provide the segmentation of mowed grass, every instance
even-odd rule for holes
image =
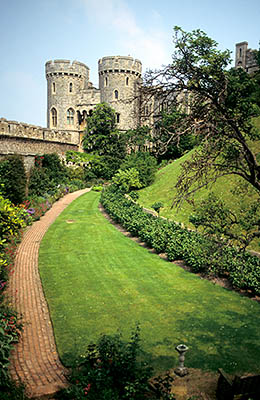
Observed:
[[[173,206],[173,201],[177,193],[175,186],[181,173],[181,164],[192,157],[191,156],[194,150],[192,151],[163,168],[156,173],[155,182],[151,185],[139,191],[139,198],[138,203],[143,206],[151,210],[153,203],[160,201],[164,206],[160,211],[160,215],[175,221],[183,223],[187,227],[195,229],[194,227],[189,221],[189,217],[194,211],[194,207],[191,203],[183,202],[179,208]],[[230,175],[219,179],[213,184],[196,192],[194,196],[194,205],[199,204],[202,200],[206,199],[211,191],[215,193],[229,208],[235,212],[239,210],[238,192],[237,187],[243,182],[242,178],[234,175]],[[247,194],[243,194],[245,208],[256,196],[250,192]],[[255,239],[250,245],[249,248],[260,252],[260,243],[259,239]],[[256,141],[252,145],[260,163],[260,141]],[[259,125],[259,131],[260,129],[260,118],[256,120],[256,126]]]
[[[156,371],[162,371],[177,365],[177,353],[174,346],[184,342],[190,349],[186,357],[186,363],[189,367],[215,370],[220,366],[228,372],[260,372],[260,305],[249,299],[215,285],[192,274],[171,263],[161,259],[122,234],[104,218],[98,209],[99,194],[91,192],[75,200],[57,219],[47,232],[41,244],[39,258],[40,274],[51,314],[58,351],[62,361],[67,365],[71,364],[77,355],[83,354],[88,344],[97,341],[101,334],[113,334],[120,331],[125,339],[129,339],[130,333],[135,326],[136,322],[140,322],[142,344],[144,351],[143,357],[153,365]]]

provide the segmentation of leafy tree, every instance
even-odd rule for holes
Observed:
[[[172,62],[162,70],[148,73],[145,79],[145,84],[152,94],[157,96],[160,91],[163,97],[163,101],[170,100],[177,113],[182,112],[182,118],[176,118],[172,122],[169,134],[173,136],[173,140],[178,141],[180,137],[188,133],[199,136],[201,144],[194,152],[192,158],[184,163],[182,171],[177,184],[177,196],[174,204],[180,204],[183,200],[187,199],[196,191],[223,176],[234,174],[239,176],[255,188],[260,196],[260,165],[250,141],[260,139],[260,135],[253,126],[252,119],[260,114],[259,108],[255,102],[254,97],[256,90],[256,80],[241,69],[227,69],[231,60],[229,51],[218,51],[217,43],[200,30],[186,32],[175,26],[173,39],[175,47]],[[184,98],[189,101],[184,103]]]
[[[127,147],[130,152],[137,152],[141,151],[142,152],[147,151],[147,147],[148,147],[152,140],[151,132],[151,128],[147,126],[140,126],[135,129],[130,130],[126,132]]]
[[[12,203],[16,205],[23,202],[25,198],[27,181],[25,169],[23,161],[22,156],[16,154],[5,157],[0,163],[0,181],[1,185],[0,189],[4,197],[9,199]]]
[[[155,177],[155,173],[157,170],[157,162],[155,158],[150,153],[146,152],[135,152],[137,153],[132,153],[126,157],[120,167],[121,170],[126,170],[131,168],[135,168],[139,172],[139,176],[141,187],[146,187],[153,183]]]
[[[207,199],[201,201],[199,205],[197,205],[195,211],[189,218],[190,222],[197,228],[201,227],[203,232],[214,237],[221,247],[225,244],[234,245],[244,252],[253,239],[260,237],[260,201],[245,202],[242,195],[236,210],[231,209],[224,204],[224,202],[213,193],[210,193]]]
[[[165,112],[161,112],[161,118],[156,122],[154,132],[152,139],[153,143],[153,151],[158,161],[165,160],[175,159],[180,157],[187,151],[191,150],[196,143],[196,138],[188,132],[182,135],[176,135],[176,132],[174,130],[178,123],[181,123],[182,118],[187,115],[181,111],[176,110],[174,106],[173,109]]]
[[[86,152],[93,152],[101,156],[112,156],[120,159],[124,158],[126,151],[126,140],[125,135],[117,130],[116,127],[115,111],[106,103],[101,103],[96,106],[93,111],[92,115],[88,117],[87,122],[87,128],[83,140],[83,147]]]

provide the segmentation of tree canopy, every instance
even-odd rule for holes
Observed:
[[[200,145],[194,152],[192,158],[183,163],[183,168],[177,184],[178,194],[175,200],[175,204],[180,204],[183,200],[187,199],[197,190],[223,176],[233,174],[238,175],[248,182],[260,194],[260,165],[252,148],[251,141],[260,138],[259,133],[254,127],[252,118],[260,115],[259,107],[255,100],[255,95],[259,84],[255,76],[250,76],[241,69],[227,69],[231,60],[229,50],[221,51],[217,49],[217,43],[200,30],[186,32],[175,26],[173,40],[175,48],[172,58],[172,63],[161,70],[147,73],[144,81],[147,91],[152,96],[160,95],[164,104],[171,102],[171,106],[175,111],[168,130],[168,143],[180,141],[180,137],[189,133],[199,137]]]
[[[116,125],[116,116],[115,112],[108,104],[104,103],[99,103],[94,109],[92,115],[88,117],[87,122],[87,128],[83,140],[83,147],[86,152],[92,152],[97,154],[101,156],[112,156],[118,158],[124,158],[126,151],[126,142],[125,135],[117,130]]]

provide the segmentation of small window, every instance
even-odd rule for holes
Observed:
[[[240,48],[239,51],[239,57],[243,56],[242,55],[242,48]]]
[[[51,111],[51,117],[52,125],[53,127],[57,127],[57,110],[54,108],[52,108]]]
[[[129,77],[126,77],[126,86],[130,85],[129,84]]]
[[[107,88],[108,84],[108,78],[106,76],[105,81],[105,85]]]
[[[56,93],[56,86],[55,82],[53,82],[52,87],[52,92],[55,93]]]
[[[120,115],[118,112],[116,115],[116,122],[119,123],[120,123]]]
[[[114,91],[115,99],[118,99],[119,97],[119,95],[118,90],[116,90]]]
[[[73,125],[74,123],[74,110],[71,108],[67,110],[67,124],[69,125]]]
[[[73,89],[73,85],[71,82],[69,85],[69,93],[72,93]]]

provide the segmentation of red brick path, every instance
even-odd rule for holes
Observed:
[[[28,394],[32,397],[36,397],[53,394],[60,388],[65,387],[67,382],[65,375],[67,371],[60,362],[55,343],[52,326],[46,301],[44,295],[38,270],[38,254],[40,243],[45,233],[49,227],[55,220],[60,213],[75,199],[90,189],[85,189],[67,195],[54,204],[52,208],[38,221],[34,223],[25,234],[21,243],[19,246],[15,263],[14,272],[9,281],[8,295],[11,303],[22,316],[24,325],[23,331],[19,342],[12,353],[10,372],[13,379],[22,381],[26,386]]]

